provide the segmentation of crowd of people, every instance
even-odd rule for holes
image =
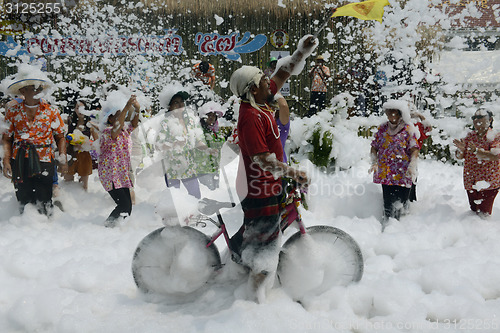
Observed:
[[[53,85],[44,71],[32,66],[20,66],[17,74],[8,87],[8,92],[14,97],[5,107],[5,122],[7,129],[3,134],[3,174],[12,180],[21,212],[27,204],[35,204],[41,213],[50,216],[53,209],[52,196],[58,170],[68,182],[78,173],[84,189],[88,189],[88,179],[96,165],[103,189],[108,192],[116,205],[103,224],[112,228],[132,213],[133,203],[134,171],[131,165],[131,152],[140,119],[141,106],[136,96],[119,89],[108,91],[101,97],[100,103],[77,101],[67,121],[67,129],[59,111],[39,95]],[[240,156],[239,177],[245,186],[243,191],[239,191],[244,218],[241,228],[230,240],[234,260],[250,270],[249,286],[256,298],[262,300],[271,283],[278,262],[280,204],[286,177],[307,187],[310,178],[305,172],[289,166],[284,148],[290,127],[290,112],[285,98],[278,93],[290,76],[301,73],[306,59],[317,48],[317,40],[309,35],[300,40],[296,51],[278,62],[272,59],[273,70],[265,73],[258,67],[243,66],[233,72],[229,82],[231,92],[240,99],[238,121],[232,140]],[[200,199],[200,183],[212,190],[219,186],[220,151],[226,139],[219,131],[218,121],[224,114],[221,104],[216,101],[206,101],[196,110],[186,107],[192,93],[180,82],[172,82],[158,96],[162,110],[156,117],[157,123],[153,150],[161,152],[162,168],[166,186],[180,188],[181,182],[190,195]],[[422,142],[433,128],[412,103],[405,100],[389,100],[382,106],[388,120],[379,126],[371,144],[371,168],[374,183],[382,184],[383,206],[382,229],[393,219],[399,220],[408,210],[409,201],[416,200],[417,161]],[[495,197],[500,187],[500,136],[492,133],[493,113],[481,107],[472,118],[474,129],[463,139],[454,140],[458,158],[465,158],[464,183],[472,210],[482,216],[490,215]],[[309,117],[325,107],[326,81],[330,74],[322,56],[317,56],[309,74],[313,80]],[[192,67],[192,76],[213,89],[215,82],[214,67],[205,60]],[[98,119],[91,119],[86,112],[87,108],[97,109]],[[92,155],[97,150],[98,158]],[[269,252],[274,259],[269,261]]]
[[[49,96],[55,86],[46,73],[46,67],[37,66],[38,62],[34,65],[20,64],[16,75],[3,81],[12,100],[7,99],[2,116],[2,141],[4,154],[2,158],[2,173],[12,180],[21,214],[26,204],[31,203],[37,206],[40,213],[51,216],[55,205],[64,210],[60,200],[54,200],[57,194],[60,174],[66,183],[74,181],[76,174],[84,190],[88,190],[89,177],[96,169],[104,190],[108,192],[117,205],[103,224],[108,227],[114,227],[119,219],[130,215],[135,201],[135,194],[133,190],[138,162],[134,163],[132,153],[137,144],[137,130],[141,108],[136,96],[125,87],[113,84],[102,88],[97,97],[81,97],[76,89],[67,87],[62,90],[66,100],[62,105],[65,112],[61,112],[44,98]],[[179,187],[181,180],[193,197],[201,198],[198,177],[211,189],[218,187],[218,153],[225,138],[218,135],[218,117],[223,115],[222,105],[214,102],[208,103],[195,114],[183,104],[190,97],[181,84],[165,87],[159,97],[161,106],[166,110],[158,135],[154,140],[157,149],[163,151],[164,174],[167,187]],[[203,128],[206,135],[193,143],[192,135]],[[185,141],[179,140],[179,126],[184,129]],[[204,69],[205,62],[196,63]],[[211,78],[207,83],[213,82],[213,65]],[[204,78],[199,78],[200,82],[205,83]],[[176,151],[175,147],[183,147]],[[203,168],[196,166],[202,164]]]

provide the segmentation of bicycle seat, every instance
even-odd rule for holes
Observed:
[[[204,198],[198,202],[198,211],[203,214],[208,215],[212,215],[216,213],[218,213],[221,208],[231,208],[235,207],[236,204],[231,202],[220,202],[212,199]]]

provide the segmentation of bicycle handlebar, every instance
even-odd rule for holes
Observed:
[[[214,215],[212,214],[218,213],[221,208],[232,208],[236,206],[237,205],[233,202],[220,202],[212,199],[204,198],[198,202],[198,211],[203,214],[206,215]]]

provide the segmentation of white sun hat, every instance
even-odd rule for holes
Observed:
[[[209,101],[200,107],[198,111],[200,117],[202,118],[206,117],[209,113],[213,112],[217,114],[218,118],[224,116],[225,112],[223,109],[222,105],[214,101]]]
[[[410,124],[412,124],[412,120],[411,120],[409,103],[407,101],[403,100],[399,100],[391,99],[384,103],[382,107],[384,111],[391,110],[389,109],[394,109],[399,110],[403,119],[405,123]]]
[[[189,93],[187,88],[183,86],[180,82],[176,81],[172,81],[172,82],[168,84],[163,88],[158,97],[159,102],[161,107],[167,110],[169,109],[170,103],[174,96],[178,95],[184,100],[189,99]]]
[[[20,89],[27,86],[34,85],[36,89],[40,87],[44,89],[50,88],[53,84],[46,74],[37,67],[31,65],[23,64],[18,67],[18,72],[13,80],[8,84],[7,92],[14,95],[20,95]]]

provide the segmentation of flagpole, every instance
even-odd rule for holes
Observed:
[[[313,35],[314,38],[317,38],[319,34],[328,24],[331,17],[336,10],[336,8],[334,8],[330,10],[329,14],[327,14],[327,18],[326,19],[322,24],[320,27]]]

